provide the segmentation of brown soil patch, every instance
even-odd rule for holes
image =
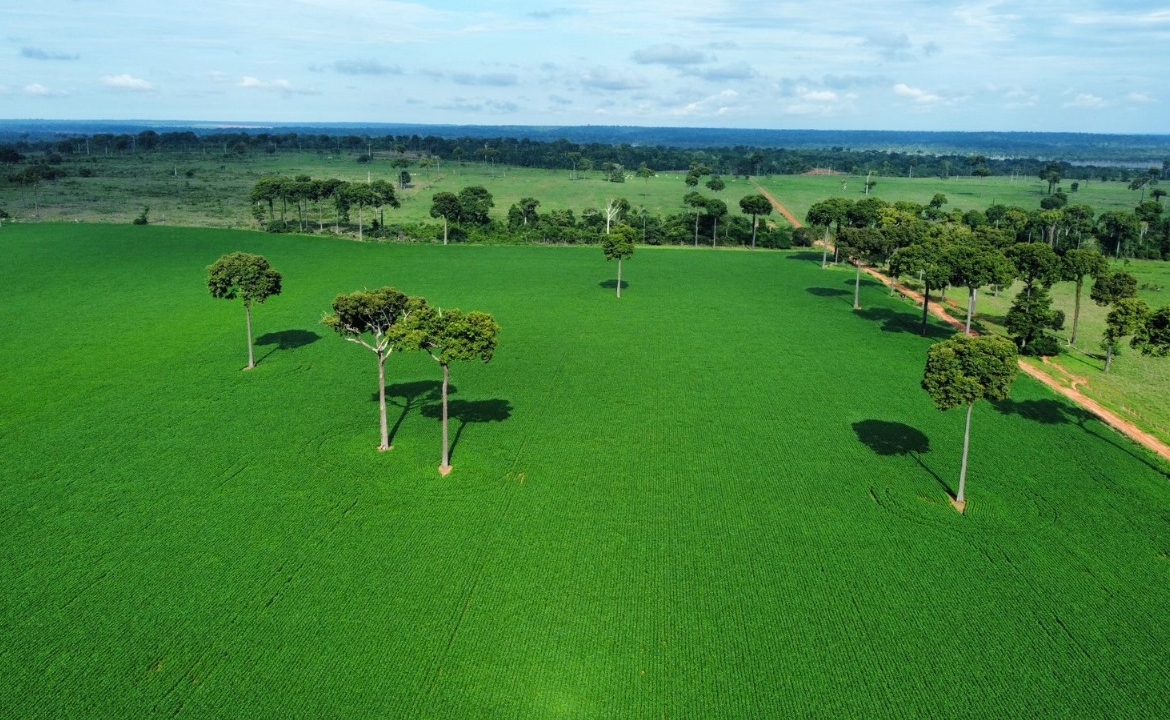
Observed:
[[[794,228],[798,228],[802,227],[802,223],[782,204],[772,195],[768,191],[757,184],[755,186],[763,196],[769,200],[775,210],[781,214]]]

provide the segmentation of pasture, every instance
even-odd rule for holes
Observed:
[[[1164,717],[1170,668],[1170,489],[1165,465],[1024,377],[1009,402],[975,409],[966,517],[948,505],[962,448],[962,411],[937,412],[919,386],[927,346],[950,332],[917,335],[918,312],[865,280],[861,312],[852,312],[852,272],[819,269],[820,253],[641,249],[625,265],[623,298],[614,299],[615,268],[594,248],[385,245],[235,231],[156,227],[18,224],[0,229],[0,369],[0,546],[0,706],[11,717],[741,718],[746,717]],[[492,312],[504,330],[491,365],[453,365],[453,474],[438,476],[437,365],[419,355],[393,356],[388,365],[394,450],[378,454],[374,355],[332,335],[318,322],[336,293],[388,284],[442,306]],[[284,293],[253,310],[259,365],[245,374],[243,307],[208,296],[204,267],[235,249],[264,254],[284,276]]]

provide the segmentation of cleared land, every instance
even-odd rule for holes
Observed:
[[[918,312],[867,280],[860,314],[850,311],[852,273],[819,270],[819,253],[640,250],[627,266],[628,291],[613,299],[613,271],[596,248],[371,245],[319,238],[160,228],[21,225],[0,230],[0,303],[8,313],[0,344],[0,440],[7,452],[0,468],[1,704],[11,716],[684,717],[1161,716],[1170,668],[1170,513],[1166,467],[1030,380],[1019,380],[1010,402],[976,409],[967,517],[958,516],[945,500],[960,454],[962,415],[936,412],[918,386],[928,340],[916,335]],[[439,429],[430,397],[439,373],[425,357],[395,357],[389,363],[396,450],[378,454],[373,358],[317,325],[335,293],[390,283],[439,304],[493,312],[505,330],[494,363],[453,368],[458,406],[453,475],[438,477]],[[207,296],[203,267],[232,249],[262,253],[286,276],[286,293],[256,310],[259,367],[244,374],[243,309]]]

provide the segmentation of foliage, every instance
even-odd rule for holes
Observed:
[[[148,215],[150,208],[148,205],[143,207],[143,209],[140,214],[133,219],[132,224],[137,225],[148,225]]]
[[[947,410],[984,399],[998,401],[1005,400],[1018,371],[1015,347],[1005,339],[994,336],[971,337],[961,334],[946,341],[934,344],[929,350],[922,385],[939,410]]]
[[[251,308],[253,304],[262,304],[269,298],[282,293],[282,275],[271,267],[267,259],[262,256],[243,252],[234,252],[223,256],[207,268],[207,286],[213,298],[231,300],[239,298],[243,301],[246,315],[249,361],[246,370],[255,367],[251,322]]]

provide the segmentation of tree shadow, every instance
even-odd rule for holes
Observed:
[[[805,290],[810,294],[820,297],[833,297],[852,296],[852,290],[817,287],[810,287]]]
[[[1148,457],[1136,450],[1133,443],[1119,434],[1087,410],[1071,403],[1055,399],[1017,401],[1009,400],[991,403],[997,411],[1005,415],[1014,414],[1031,421],[1051,425],[1067,423],[1074,424],[1089,435],[1104,441],[1125,452],[1162,476],[1170,478],[1170,470],[1166,467],[1150,461]],[[1106,429],[1105,433],[1099,432],[1098,428]],[[1090,423],[1091,419],[1099,422]]]
[[[610,289],[617,289],[618,284],[616,279],[609,279],[611,280],[606,280],[599,283],[599,287]],[[628,288],[629,284],[624,278],[621,282],[621,286],[623,289]]]
[[[265,334],[255,339],[256,346],[274,346],[261,357],[258,363],[278,350],[294,350],[308,345],[319,340],[322,336],[315,332],[301,329],[292,329]]]
[[[896,333],[907,333],[922,336],[922,322],[920,313],[912,313],[898,312],[889,308],[865,308],[855,311],[857,315],[865,319],[881,323],[883,332]],[[948,339],[954,335],[954,329],[948,326],[944,327],[928,322],[925,338]]]
[[[954,492],[950,486],[922,460],[922,456],[930,451],[929,438],[917,428],[901,423],[878,420],[865,420],[853,423],[852,427],[860,442],[877,454],[883,456],[910,456],[925,470],[929,473],[949,496],[954,497]]]
[[[424,408],[429,404],[440,400],[442,383],[436,380],[427,380],[393,384],[386,387],[387,404],[401,408],[401,413],[389,430],[389,439],[391,443],[406,417],[414,408]],[[458,392],[454,386],[448,385],[448,395]],[[373,393],[371,397],[372,401],[377,402],[379,398],[378,393]]]
[[[509,400],[502,399],[489,399],[476,401],[448,400],[448,416],[459,423],[448,450],[449,460],[453,459],[455,452],[465,428],[472,423],[502,422],[511,418],[513,408]],[[423,406],[421,411],[424,416],[436,419],[442,419],[442,403],[432,403]]]
[[[786,256],[786,259],[792,261],[816,262],[819,266],[822,260],[822,252],[804,251],[792,252]]]

